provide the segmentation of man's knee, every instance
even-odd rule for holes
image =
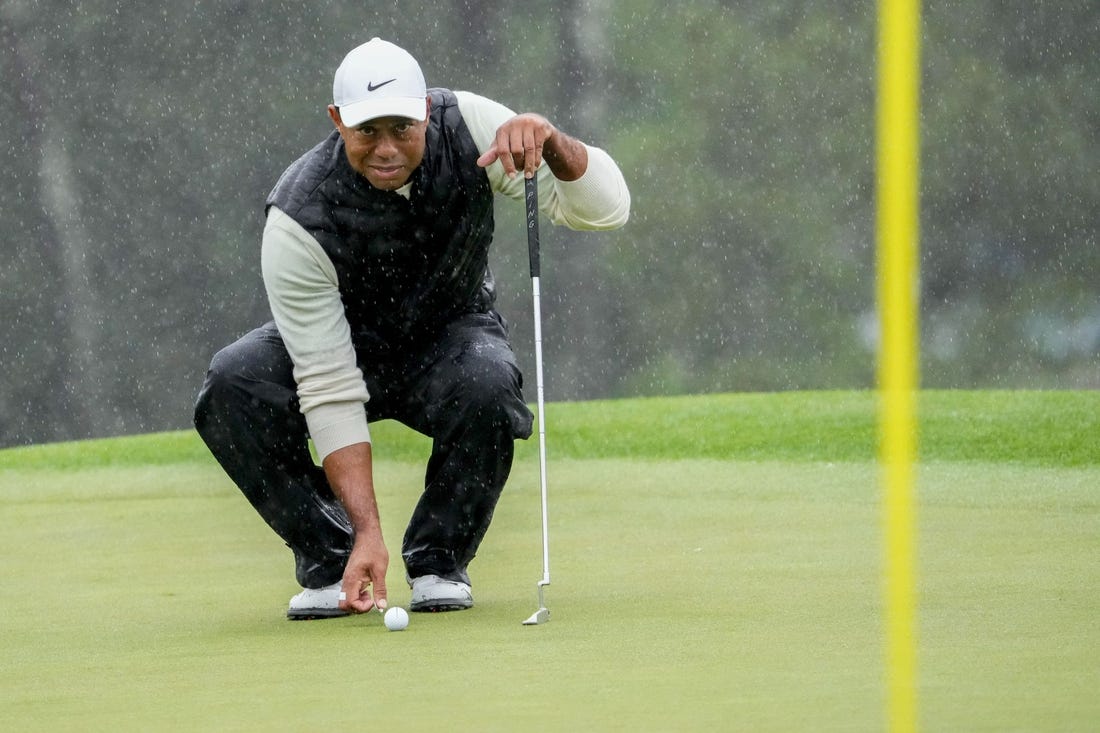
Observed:
[[[229,400],[228,396],[231,392],[231,385],[234,380],[233,358],[230,352],[232,346],[228,346],[216,353],[211,362],[195,403],[193,419],[196,429],[202,434],[207,427],[213,414]]]
[[[532,416],[522,396],[522,377],[514,362],[507,360],[479,360],[476,364],[466,365],[459,389],[463,419],[475,422],[487,427],[508,427],[517,438],[529,435]]]
[[[247,411],[250,407],[258,407],[261,401],[270,405],[293,401],[295,393],[290,359],[280,341],[272,341],[266,327],[254,331],[218,351],[212,359],[196,401],[194,419],[196,427],[202,432],[202,426],[213,416],[232,411]]]
[[[520,393],[522,381],[518,368],[511,361],[491,360],[482,360],[465,369],[468,380],[469,391],[474,398],[490,403],[495,402]]]

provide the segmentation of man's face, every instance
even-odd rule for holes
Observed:
[[[400,117],[385,117],[372,119],[353,128],[345,126],[341,120],[336,107],[329,105],[329,114],[343,138],[347,158],[352,168],[366,178],[375,187],[382,190],[393,191],[406,184],[414,170],[419,166],[424,156],[427,122]]]

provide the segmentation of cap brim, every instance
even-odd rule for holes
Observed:
[[[426,97],[390,97],[376,100],[366,100],[348,104],[339,107],[340,115],[343,124],[348,127],[354,127],[373,119],[392,116],[407,118],[418,121],[424,121],[427,116]]]

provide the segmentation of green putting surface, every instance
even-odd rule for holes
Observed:
[[[881,730],[884,726],[880,492],[874,456],[874,394],[840,392],[712,396],[548,405],[551,583],[546,594],[551,623],[533,627],[520,623],[535,610],[542,569],[537,464],[534,440],[524,445],[480,555],[472,566],[476,607],[468,612],[413,616],[407,631],[387,632],[379,615],[302,623],[285,621],[286,601],[296,591],[290,553],[254,513],[190,432],[0,450],[0,548],[6,569],[0,595],[0,728],[10,730],[326,730],[350,725],[415,730]],[[1093,393],[960,392],[922,394],[922,463],[918,470],[919,581],[918,704],[926,730],[1091,730],[1100,722],[1100,625],[1100,453],[1095,440],[1100,402]],[[408,605],[399,559],[400,538],[421,484],[427,441],[391,424],[374,428],[379,500],[391,555],[390,604]]]

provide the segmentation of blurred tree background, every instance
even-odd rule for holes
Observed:
[[[623,168],[633,193],[633,218],[623,231],[596,234],[544,228],[543,306],[548,400],[681,393],[871,387],[875,360],[873,108],[875,6],[872,2],[580,0],[447,0],[387,2],[204,0],[191,4],[110,0],[0,0],[0,248],[0,445],[185,428],[208,361],[216,349],[269,318],[258,265],[263,199],[285,166],[326,134],[332,73],[346,51],[375,35],[400,43],[420,59],[430,85],[477,91],[518,110],[541,111],[566,130],[610,151]],[[1099,387],[1100,57],[1091,45],[1100,34],[1100,6],[1091,0],[924,4],[922,159],[922,384],[942,388],[1092,388]],[[530,292],[520,204],[500,200],[494,262],[517,353],[532,374]]]

